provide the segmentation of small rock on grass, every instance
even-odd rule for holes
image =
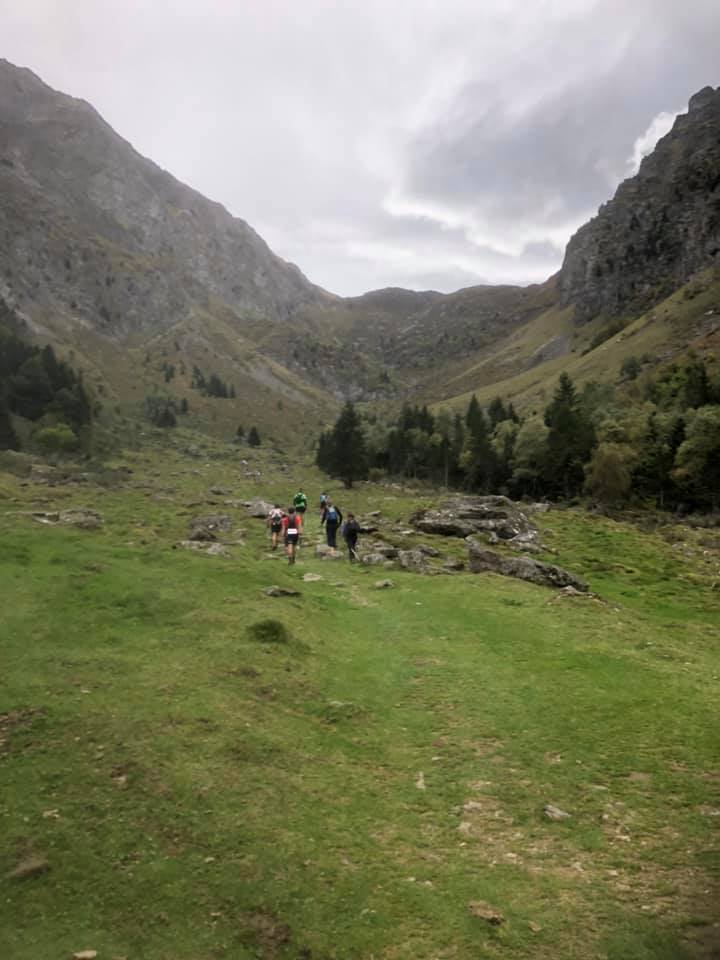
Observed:
[[[559,821],[566,820],[572,816],[558,807],[548,803],[544,806],[543,811],[546,818],[555,821]]]
[[[94,960],[98,955],[96,950],[84,950],[73,953],[74,960]]]
[[[487,902],[483,901],[470,901],[468,904],[468,910],[471,916],[481,919],[494,926],[498,926],[505,922],[504,916]]]
[[[308,572],[303,575],[303,581],[308,582],[312,582],[323,581],[323,576],[315,573]]]
[[[25,858],[11,871],[7,875],[7,879],[24,879],[40,875],[46,872],[50,869],[50,864],[45,858],[33,855]]]
[[[264,594],[270,597],[292,597],[301,596],[300,592],[291,588],[286,588],[275,585],[271,585],[263,590]]]
[[[375,582],[375,589],[386,589],[395,587],[394,581],[389,579],[380,580]]]

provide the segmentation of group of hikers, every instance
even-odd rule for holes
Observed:
[[[304,527],[304,520],[308,507],[308,498],[300,488],[293,498],[292,503],[285,511],[277,502],[268,513],[267,522],[271,537],[271,549],[276,550],[282,537],[289,564],[294,564],[297,550]],[[325,527],[327,546],[334,556],[337,552],[337,534],[339,529],[346,545],[350,562],[358,561],[357,544],[360,526],[353,513],[349,511],[344,522],[342,511],[336,506],[324,491],[320,496],[319,505],[321,526]]]

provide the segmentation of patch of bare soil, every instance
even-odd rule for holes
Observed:
[[[21,708],[0,715],[0,752],[6,752],[9,748],[13,732],[30,727],[36,718],[40,718],[44,716],[44,712],[43,708]]]

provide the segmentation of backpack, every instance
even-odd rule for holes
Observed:
[[[338,519],[338,515],[336,510],[334,506],[330,506],[327,510],[326,515],[326,522],[337,523]]]
[[[305,507],[307,506],[307,497],[304,493],[298,492],[293,499],[293,505],[296,507],[302,506]]]

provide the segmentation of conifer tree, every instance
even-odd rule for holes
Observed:
[[[341,479],[346,488],[352,487],[353,481],[366,478],[368,467],[364,436],[361,427],[360,419],[352,403],[348,400],[330,434],[319,444],[318,456],[322,448],[323,469],[330,475]]]
[[[584,464],[588,462],[596,442],[593,426],[580,409],[575,388],[570,377],[564,372],[560,377],[555,393],[545,412],[545,423],[549,429],[543,475],[543,479],[552,494],[568,498],[578,493],[582,487],[584,478]]]
[[[261,441],[259,433],[256,427],[252,426],[248,433],[248,437],[247,441],[249,445],[253,447],[257,447],[261,445]]]

